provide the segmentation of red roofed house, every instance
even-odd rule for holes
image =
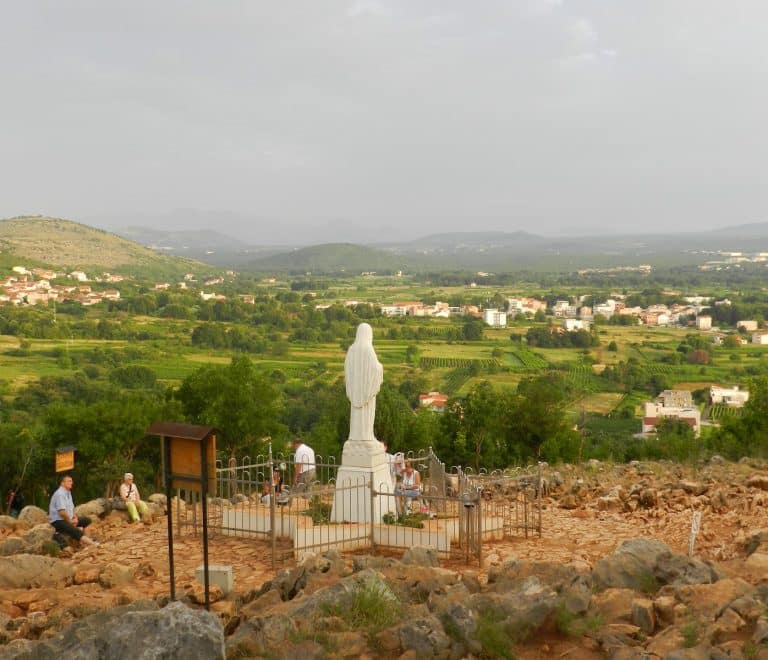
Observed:
[[[436,391],[433,391],[426,394],[419,394],[419,402],[421,407],[425,407],[436,412],[443,412],[447,403],[448,395],[440,393]]]

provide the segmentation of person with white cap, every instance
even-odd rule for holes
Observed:
[[[124,481],[120,488],[120,499],[124,502],[131,522],[138,522],[141,517],[145,524],[151,524],[152,520],[148,505],[140,499],[140,494],[137,486],[133,483],[134,478],[132,473],[126,472],[124,475]]]

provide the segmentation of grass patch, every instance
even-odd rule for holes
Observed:
[[[41,548],[41,553],[44,555],[53,557],[57,557],[61,554],[61,549],[56,541],[44,541]]]
[[[685,648],[690,648],[694,647],[698,644],[700,635],[700,625],[698,621],[690,621],[681,628],[681,634],[683,638],[683,644]]]
[[[485,611],[478,618],[478,624],[475,636],[477,640],[482,646],[484,656],[495,659],[514,660],[514,655],[511,649],[512,639],[501,615],[492,611]]]
[[[651,573],[645,573],[639,577],[638,590],[647,595],[655,595],[661,586],[655,576]]]
[[[324,615],[340,617],[352,630],[363,631],[370,635],[375,634],[397,623],[402,617],[402,605],[393,592],[383,583],[376,580],[369,580],[359,584],[354,590],[343,595],[336,602],[326,604],[323,608]]]
[[[398,516],[388,511],[382,518],[384,523],[390,525],[396,525],[415,528],[424,528],[424,523],[422,522],[428,518],[428,514],[422,513],[412,513],[402,514]]]
[[[586,615],[577,615],[569,611],[563,602],[558,607],[555,614],[555,624],[558,631],[567,636],[576,637],[599,630],[604,624],[603,618],[600,614]]]

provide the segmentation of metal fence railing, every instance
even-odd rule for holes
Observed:
[[[417,497],[405,497],[390,484],[372,484],[374,474],[367,472],[338,484],[338,464],[335,459],[317,456],[313,482],[299,488],[295,479],[297,467],[292,458],[272,453],[217,462],[215,495],[208,500],[208,533],[252,537],[271,544],[272,564],[309,552],[320,552],[333,548],[341,550],[370,549],[392,550],[418,546],[432,547],[445,557],[481,564],[484,543],[510,536],[542,534],[541,501],[544,482],[540,465],[501,471],[470,470],[455,466],[449,470],[431,450],[407,454],[422,476],[422,487]],[[170,509],[179,534],[185,531],[199,533],[202,529],[200,494],[193,491],[178,491]]]

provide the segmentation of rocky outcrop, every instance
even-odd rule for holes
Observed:
[[[596,563],[593,574],[595,586],[600,590],[610,587],[627,588],[654,594],[659,586],[667,584],[698,584],[715,582],[721,576],[714,567],[701,561],[674,553],[666,544],[650,539],[630,539],[622,543],[614,553]]]
[[[94,519],[106,514],[109,509],[109,501],[105,498],[98,498],[79,505],[75,507],[75,514],[78,516],[85,516]]]
[[[28,505],[22,509],[18,516],[18,521],[25,523],[31,526],[43,523],[48,523],[48,514],[44,510],[32,505]]]
[[[87,617],[53,639],[29,644],[18,650],[11,648],[4,657],[10,660],[47,660],[51,658],[130,660],[154,660],[160,658],[190,658],[221,659],[225,658],[224,632],[221,624],[215,616],[203,610],[193,610],[181,603],[174,602],[162,609],[146,603],[138,607],[124,607]]]
[[[42,587],[53,587],[72,582],[74,570],[70,564],[56,558],[27,554],[19,554],[0,558],[0,588],[11,589]]]

